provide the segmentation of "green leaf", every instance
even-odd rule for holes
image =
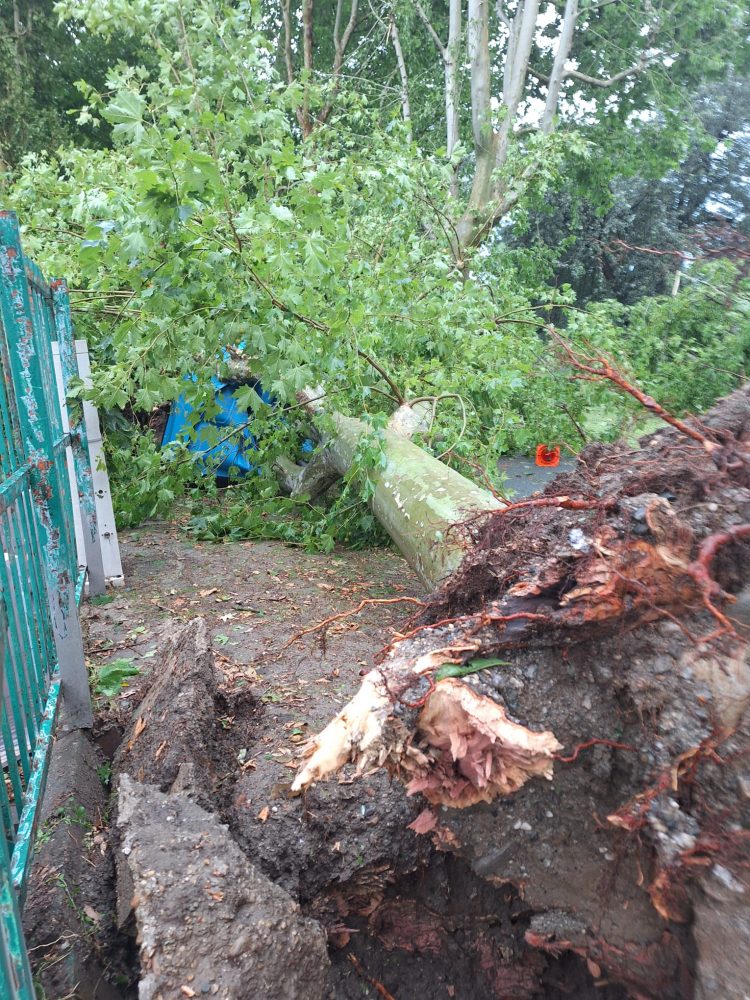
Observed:
[[[109,594],[96,595],[98,596],[91,597],[89,603],[93,606],[101,606],[106,605],[112,603],[115,599],[113,595]]]
[[[129,677],[137,676],[140,672],[139,668],[130,660],[123,658],[118,658],[98,668],[95,675],[94,690],[96,694],[108,698],[114,698],[120,691]]]
[[[440,668],[435,674],[435,680],[438,681],[451,677],[463,677],[492,667],[501,666],[510,666],[511,662],[493,658],[477,658],[464,664],[447,664]]]
[[[274,218],[285,223],[290,223],[294,221],[294,216],[292,212],[288,207],[274,203],[269,203],[269,211]]]
[[[102,113],[104,118],[115,126],[113,130],[114,134],[123,136],[135,140],[143,135],[142,119],[146,106],[145,98],[131,90],[121,90],[117,94],[104,109]]]

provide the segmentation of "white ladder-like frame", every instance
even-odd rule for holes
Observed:
[[[103,448],[100,424],[96,406],[84,399],[83,414],[89,452],[95,499],[97,521],[105,580],[108,585],[115,587],[124,586],[124,580],[108,476]],[[91,370],[87,341],[80,339],[75,339],[76,361],[79,375],[88,388],[91,384]],[[63,418],[63,431],[68,432],[67,418],[58,345],[55,340],[52,345],[54,367]],[[79,567],[86,567],[83,530],[79,505],[74,503],[75,536]],[[67,460],[72,497],[78,496],[71,448],[67,448]]]

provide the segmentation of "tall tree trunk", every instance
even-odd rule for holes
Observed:
[[[426,14],[419,0],[415,0],[415,8],[437,48],[443,64],[444,78],[444,95],[446,126],[446,149],[449,159],[460,139],[460,119],[459,94],[460,86],[458,68],[461,64],[462,18],[462,0],[449,0],[449,23],[447,44],[443,43]],[[450,185],[450,194],[454,199],[458,197],[458,167],[454,164]]]
[[[449,26],[448,39],[444,55],[446,134],[446,146],[448,158],[452,157],[454,149],[459,142],[460,130],[459,105],[459,78],[457,68],[459,64],[462,27],[462,7],[461,0],[450,0],[449,9]],[[454,198],[458,197],[458,169],[456,164],[453,168],[449,194]]]
[[[563,22],[559,37],[549,82],[547,96],[541,124],[542,131],[547,134],[553,131],[559,100],[561,88],[565,75],[565,66],[572,46],[578,12],[578,0],[566,0]]]
[[[325,105],[318,116],[317,120],[319,124],[325,123],[330,115],[340,88],[342,70],[344,57],[353,32],[357,22],[358,12],[358,0],[351,0],[350,14],[342,35],[341,30],[343,15],[343,0],[337,0],[336,10],[333,33],[334,59],[332,70],[332,87]]]
[[[24,44],[23,40],[25,31],[21,16],[18,0],[13,0],[13,29],[14,61],[15,71],[17,82],[19,85],[23,77],[23,62]]]
[[[486,0],[470,0],[467,36],[471,75],[472,118],[476,163],[472,187],[466,210],[455,226],[461,246],[471,246],[478,242],[518,198],[504,199],[506,180],[499,175],[507,161],[513,130],[526,81],[538,14],[538,0],[525,0],[519,3],[516,14],[509,26],[509,37],[504,69],[502,117],[497,131],[491,127],[490,106],[489,8]]]
[[[389,29],[398,68],[401,86],[401,93],[402,113],[404,121],[411,127],[411,110],[410,106],[407,70],[400,38],[400,35],[394,12],[392,13],[389,24]]]
[[[489,0],[469,0],[467,31],[467,52],[470,65],[470,83],[472,118],[472,130],[475,154],[475,168],[471,191],[466,211],[456,225],[457,236],[462,247],[471,245],[484,230],[487,221],[486,212],[492,196],[493,173],[496,165],[496,137],[493,130],[490,109]]]
[[[475,147],[478,153],[490,150],[492,145],[492,131],[490,113],[490,65],[489,42],[489,0],[469,0],[467,31],[467,48],[470,67],[472,130]]]
[[[310,86],[312,81],[313,65],[313,47],[314,43],[313,26],[314,0],[303,0],[302,16],[303,20],[303,54],[305,75],[301,125],[303,136],[308,137],[312,130],[312,120],[310,110]]]
[[[294,71],[292,55],[292,36],[290,6],[290,0],[283,0],[281,5],[283,26],[281,38],[287,81],[288,84],[292,84],[294,80]]]

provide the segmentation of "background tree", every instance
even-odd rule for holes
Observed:
[[[628,305],[646,296],[672,293],[678,271],[689,281],[688,260],[724,257],[746,264],[750,248],[747,243],[750,232],[750,84],[746,78],[732,78],[702,88],[691,101],[695,116],[686,150],[679,164],[661,177],[638,172],[613,178],[604,204],[587,186],[586,171],[575,174],[506,235],[506,246],[543,249],[556,282],[571,284],[581,305],[593,299],[613,298]]]
[[[26,153],[54,149],[66,143],[99,147],[111,145],[110,130],[106,122],[78,121],[78,114],[84,99],[76,83],[83,81],[95,89],[103,89],[108,69],[120,61],[153,63],[144,47],[135,39],[128,39],[116,34],[107,40],[92,35],[80,20],[72,18],[59,20],[53,0],[0,0],[0,167],[15,167]]]
[[[146,423],[150,409],[185,392],[196,413],[214,413],[213,374],[223,374],[222,349],[243,344],[244,361],[288,412],[262,406],[250,387],[240,400],[255,412],[263,473],[244,483],[235,506],[225,505],[201,531],[300,537],[300,529],[271,472],[275,457],[299,447],[301,428],[294,394],[304,386],[324,383],[332,405],[345,414],[363,416],[371,429],[339,505],[328,511],[302,505],[307,543],[331,546],[334,537],[367,537],[373,519],[364,506],[368,470],[382,460],[377,433],[403,398],[425,398],[435,410],[421,441],[434,454],[464,470],[478,461],[494,475],[500,453],[532,451],[539,442],[564,442],[574,449],[589,435],[614,436],[635,419],[633,408],[596,387],[568,382],[545,334],[550,316],[568,316],[570,333],[616,355],[634,376],[685,404],[684,386],[699,383],[706,398],[733,387],[746,362],[747,314],[724,306],[724,289],[747,295],[742,273],[706,274],[697,297],[653,326],[672,333],[669,356],[654,343],[650,313],[608,308],[577,312],[571,287],[553,284],[555,254],[546,248],[508,246],[509,222],[493,230],[497,203],[484,221],[484,242],[468,253],[456,232],[473,186],[475,155],[459,140],[448,158],[441,134],[445,125],[445,60],[415,6],[385,6],[331,6],[290,4],[287,34],[283,9],[203,0],[85,0],[63,10],[97,37],[123,36],[150,51],[141,67],[119,62],[108,74],[103,92],[89,91],[81,116],[111,126],[113,149],[74,148],[26,163],[14,179],[9,198],[25,223],[24,244],[48,271],[69,277],[79,331],[88,336],[97,362],[93,396],[111,416],[110,452],[125,516],[133,520],[168,508],[193,475],[192,459],[178,447],[161,453],[147,434],[133,434],[124,414]],[[657,121],[643,93],[637,118],[631,112],[646,70],[628,79],[626,98],[581,114],[559,102],[576,126],[563,136],[527,126],[520,102],[504,168],[490,173],[512,193],[515,221],[532,211],[544,190],[560,189],[573,150],[592,203],[632,151],[651,138],[654,171],[683,140],[664,110]],[[458,137],[471,136],[470,74],[459,79]],[[704,305],[715,337],[703,343],[690,321]],[[424,4],[423,11],[444,47],[450,25]],[[499,33],[500,55],[488,41],[494,64],[505,65],[508,47]],[[305,29],[312,14],[312,62],[305,66]],[[559,33],[563,13],[547,7],[548,22]],[[505,121],[500,103],[490,105],[494,129]],[[526,71],[524,100],[532,111],[533,82]],[[543,66],[542,17],[533,38]],[[400,74],[394,25],[407,76]],[[412,71],[419,57],[426,69],[423,80]],[[462,46],[470,23],[461,18]]]
[[[437,94],[443,94],[441,145],[459,175],[450,185],[455,256],[481,241],[524,197],[535,181],[544,183],[547,165],[569,151],[581,152],[581,136],[595,145],[597,164],[591,178],[602,184],[625,159],[645,159],[663,171],[682,149],[689,98],[699,81],[726,76],[727,65],[740,65],[746,57],[747,10],[731,0],[709,5],[699,0],[628,5],[612,0],[539,4],[539,0],[491,4],[486,0],[437,0],[413,3],[340,0],[334,5],[283,0],[266,6],[269,27],[277,30],[287,81],[299,80],[303,97],[297,112],[303,137],[328,120],[346,79],[368,91],[367,79],[393,80],[418,141],[436,137]]]

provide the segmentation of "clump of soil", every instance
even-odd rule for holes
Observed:
[[[594,990],[591,973],[582,959],[574,955],[552,963],[529,949],[524,940],[533,912],[513,884],[492,884],[475,873],[466,863],[450,854],[435,852],[428,864],[388,887],[374,909],[371,900],[350,895],[344,886],[335,901],[348,929],[333,937],[336,947],[332,950],[331,995],[346,1000],[362,997],[362,972],[352,960],[353,953],[372,979],[376,979],[398,1000],[421,1000],[425,997],[507,997],[516,1000],[535,997],[558,1000],[572,996],[619,1000],[627,995],[622,988],[602,983]]]
[[[744,462],[736,469],[721,468],[722,457],[710,458],[703,447],[669,428],[643,438],[637,450],[621,442],[612,445],[592,444],[580,454],[574,468],[559,475],[530,503],[523,500],[501,516],[479,517],[470,525],[475,539],[460,569],[432,599],[427,610],[415,620],[427,623],[471,612],[509,592],[518,581],[543,580],[539,597],[561,598],[596,555],[589,543],[607,523],[619,538],[635,542],[663,533],[674,536],[679,531],[683,537],[669,537],[670,543],[697,543],[706,536],[746,521],[750,469]],[[740,447],[750,445],[750,393],[746,390],[729,397],[701,422],[708,432],[727,433],[731,424]],[[719,554],[714,577],[728,593],[735,593],[746,584],[747,541],[740,540]],[[571,571],[567,578],[544,580],[552,555],[562,568],[567,564]],[[550,502],[554,497],[565,497],[582,506],[569,508]]]

